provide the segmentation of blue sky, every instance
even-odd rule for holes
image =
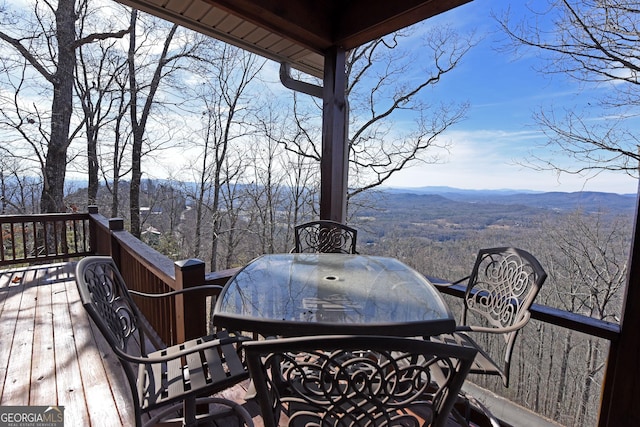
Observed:
[[[451,149],[440,164],[417,164],[394,175],[385,185],[397,187],[446,186],[468,189],[517,189],[543,191],[601,191],[619,193],[637,193],[638,181],[620,173],[603,173],[597,176],[559,175],[552,171],[537,171],[521,165],[534,153],[544,157],[545,139],[532,118],[533,113],[541,109],[572,107],[583,105],[594,100],[606,89],[578,87],[577,83],[560,75],[551,78],[537,72],[533,66],[540,65],[534,54],[517,56],[496,50],[504,38],[490,12],[499,15],[508,8],[516,17],[528,13],[525,6],[544,7],[548,2],[537,0],[476,0],[433,18],[419,25],[438,25],[449,24],[463,32],[472,29],[485,36],[479,44],[469,52],[461,64],[443,79],[430,94],[435,100],[469,102],[470,107],[465,120],[457,124],[443,136],[451,145]],[[277,63],[265,67],[271,69],[277,91],[289,91],[280,85],[277,78]],[[151,159],[153,172],[159,173],[155,159]],[[176,158],[169,158],[172,166]],[[640,123],[636,127],[640,132]]]
[[[569,175],[538,171],[520,166],[532,153],[545,154],[542,148],[546,141],[532,118],[534,111],[552,107],[557,111],[567,107],[574,108],[594,100],[604,88],[580,88],[576,82],[559,75],[553,77],[545,76],[535,71],[534,66],[540,64],[533,54],[516,56],[496,49],[505,36],[498,32],[497,23],[490,16],[491,9],[498,15],[508,7],[515,16],[526,12],[525,4],[531,0],[475,0],[454,10],[441,15],[429,22],[435,25],[446,22],[463,29],[476,28],[478,33],[486,35],[482,42],[467,55],[461,65],[439,84],[433,95],[471,103],[465,120],[447,132],[446,136],[452,145],[448,159],[442,164],[418,165],[400,173],[388,182],[389,186],[411,187],[422,186],[447,186],[472,189],[526,189],[544,191],[602,191],[618,193],[637,193],[637,180],[620,173],[601,174],[595,177]]]

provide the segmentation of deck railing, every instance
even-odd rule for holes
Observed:
[[[199,260],[192,259],[175,262],[139,240],[124,229],[123,219],[115,218],[108,220],[109,244],[101,247],[96,253],[109,255],[114,258],[125,281],[130,289],[151,294],[183,289],[211,283],[205,276],[205,263]],[[208,327],[207,297],[215,297],[216,291],[190,293],[169,298],[156,299],[133,297],[137,304],[163,343],[171,345],[196,337],[206,335]]]
[[[546,323],[586,334],[594,337],[603,338],[613,343],[617,341],[620,331],[620,324],[609,322],[555,308],[537,304],[533,304],[531,308],[531,318]],[[459,298],[464,298],[466,288],[462,285],[453,285],[451,286],[437,288],[443,293]],[[438,278],[428,277],[430,281],[437,283],[447,283]]]
[[[205,265],[202,261],[190,260],[175,262],[143,243],[125,230],[122,219],[108,219],[99,214],[96,207],[90,207],[88,213],[74,213],[19,215],[0,215],[0,227],[3,247],[0,253],[0,267],[30,265],[58,260],[69,261],[90,255],[109,255],[113,257],[130,289],[150,293],[161,293],[209,283],[225,284],[228,276],[211,275],[205,279]],[[153,300],[136,298],[138,305],[161,342],[169,345],[190,338],[206,334],[208,314],[205,301],[210,294],[196,293],[190,297],[180,296]]]
[[[91,227],[88,214],[72,213],[70,214],[15,215],[3,215],[1,221],[2,243],[2,251],[0,251],[0,266],[12,265],[23,263],[32,264],[38,262],[46,262],[73,257],[85,256],[91,253]]]

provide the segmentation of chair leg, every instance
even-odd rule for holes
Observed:
[[[464,398],[464,397],[460,392],[458,402],[452,409],[451,414],[455,419],[458,424],[463,427],[469,427],[470,415],[470,403],[468,399]]]
[[[184,399],[183,405],[183,427],[197,427],[197,417],[196,400],[195,396]]]
[[[477,399],[471,395],[463,391],[459,393],[460,398],[465,402],[465,411],[466,413],[464,417],[458,411],[454,409],[451,413],[454,415],[458,422],[464,422],[463,426],[464,425],[469,425],[471,406],[475,407],[479,411],[485,416],[492,427],[500,427],[500,423],[486,406]]]

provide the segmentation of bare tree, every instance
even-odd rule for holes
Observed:
[[[546,134],[551,155],[543,157],[534,157],[532,166],[541,169],[555,170],[561,173],[581,174],[590,172],[597,173],[606,170],[626,173],[634,177],[638,177],[639,143],[637,133],[627,128],[628,120],[637,117],[637,106],[640,101],[639,87],[640,55],[637,47],[640,42],[640,8],[635,0],[549,0],[544,2],[531,3],[530,14],[523,20],[514,22],[509,13],[497,18],[502,28],[511,41],[507,49],[533,48],[540,56],[539,72],[549,75],[558,74],[569,77],[583,85],[606,87],[606,95],[599,99],[593,99],[584,110],[555,111],[551,108],[545,108],[535,115],[536,120]],[[567,167],[559,159],[568,157],[579,160],[578,166]],[[589,113],[589,107],[596,108],[596,117]],[[602,118],[602,109],[607,113]]]
[[[540,251],[541,261],[545,266],[550,278],[546,292],[548,300],[540,302],[561,308],[569,312],[582,314],[602,320],[616,322],[620,315],[620,303],[627,273],[627,254],[629,246],[628,231],[629,219],[606,212],[588,213],[577,211],[559,218],[552,216],[543,225],[549,243],[548,249]],[[539,355],[547,365],[540,371],[550,374],[556,366],[558,377],[546,379],[554,386],[540,392],[549,403],[533,409],[543,409],[556,420],[573,425],[589,424],[596,416],[593,402],[601,384],[606,354],[603,341],[592,337],[582,337],[570,330],[555,330],[539,324],[541,332],[538,343],[545,348]],[[528,359],[522,359],[521,364],[532,365]],[[567,406],[567,400],[572,400],[572,407]],[[537,378],[535,383],[545,379]],[[574,399],[566,399],[573,395]]]
[[[350,156],[349,198],[364,191],[381,185],[397,172],[415,162],[439,162],[438,149],[446,149],[448,144],[438,139],[447,129],[463,119],[467,105],[431,105],[424,94],[426,89],[435,85],[458,65],[464,56],[474,45],[473,37],[463,38],[447,28],[439,27],[425,31],[420,38],[421,48],[405,49],[403,42],[417,41],[409,29],[363,45],[349,52],[346,69],[348,81],[347,94],[350,118],[349,146]],[[294,136],[283,142],[289,150],[319,162],[321,150],[319,146],[318,125],[309,122],[309,115],[300,112],[298,107],[294,117],[298,130]],[[397,123],[400,113],[404,122],[401,127]]]
[[[46,126],[48,119],[47,113],[40,110],[39,105],[42,103],[34,101],[30,104],[23,101],[24,97],[28,98],[33,84],[33,79],[28,77],[29,73],[29,65],[25,62],[5,60],[3,61],[2,76],[3,91],[0,91],[0,126],[4,131],[4,136],[0,148],[4,159],[11,160],[12,163],[21,164],[22,173],[29,175],[42,176],[46,159],[46,148],[48,140]],[[33,205],[34,213],[40,211],[39,202]],[[36,190],[42,195],[42,185]]]
[[[308,131],[313,121],[310,116],[303,118],[295,107],[300,97],[295,92],[293,98],[294,106],[290,112],[279,102],[275,102],[270,98],[257,115],[257,142],[255,146],[260,148],[251,151],[251,182],[247,187],[253,230],[263,253],[288,252],[293,246],[293,227],[302,221],[316,216],[314,200],[319,188],[319,173],[315,159],[299,155],[282,143],[287,140],[294,144],[303,144],[309,136]],[[296,125],[292,127],[286,118],[293,119]]]
[[[8,156],[1,156],[0,161],[0,214],[32,214],[38,212],[38,203],[32,196],[41,190],[41,180],[32,176],[25,166],[25,162]]]
[[[213,42],[207,51],[208,61],[202,61],[202,69],[198,71],[199,79],[204,80],[196,92],[197,106],[190,109],[200,108],[202,126],[199,139],[202,140],[198,163],[193,169],[199,172],[196,180],[198,187],[193,197],[196,203],[195,250],[196,257],[201,253],[204,230],[209,230],[211,237],[210,267],[213,271],[218,267],[220,235],[227,231],[223,225],[226,209],[234,205],[228,198],[235,194],[232,183],[239,179],[244,167],[239,155],[243,152],[243,139],[247,137],[251,130],[246,118],[256,107],[257,98],[250,99],[248,91],[262,68],[264,61],[252,54],[219,42]],[[232,219],[232,223],[238,222]]]
[[[86,149],[88,180],[88,188],[87,203],[95,205],[100,181],[100,175],[99,140],[106,141],[108,137],[109,126],[115,121],[121,119],[118,108],[123,102],[122,92],[119,84],[127,70],[127,61],[119,41],[111,39],[80,47],[76,69],[76,91],[84,116],[84,123],[86,139]]]
[[[16,17],[6,11],[3,15],[3,26],[6,30],[0,31],[0,39],[13,49],[13,56],[6,60],[5,65],[11,61],[15,64],[26,64],[23,76],[35,74],[42,78],[50,86],[51,96],[51,106],[49,118],[39,113],[36,105],[30,114],[34,124],[38,123],[41,129],[41,140],[31,141],[32,147],[42,149],[35,154],[40,157],[43,179],[43,185],[40,208],[44,212],[59,212],[65,210],[63,201],[65,174],[67,162],[67,151],[75,132],[71,130],[71,120],[73,109],[74,70],[76,63],[76,52],[79,47],[100,40],[124,36],[128,30],[112,31],[108,28],[104,31],[78,35],[76,24],[86,17],[88,1],[59,0],[56,4],[35,0],[32,5],[32,15]],[[13,129],[20,133],[23,120],[11,121]],[[45,131],[45,121],[51,122],[49,130]]]
[[[130,162],[131,158],[129,149],[131,144],[132,135],[130,123],[125,119],[129,110],[128,83],[128,73],[116,74],[114,82],[115,87],[112,93],[112,100],[114,104],[114,119],[109,125],[110,134],[114,136],[110,145],[104,141],[97,148],[101,151],[97,152],[100,171],[105,186],[111,195],[111,217],[125,216],[120,214],[120,182],[131,170]]]
[[[287,252],[282,248],[278,248],[279,220],[278,216],[283,207],[284,182],[287,175],[292,172],[286,169],[287,164],[280,162],[286,159],[278,142],[269,137],[266,141],[258,141],[255,145],[257,149],[252,150],[250,156],[252,168],[251,176],[252,181],[247,190],[251,200],[253,216],[257,220],[254,228],[262,253]],[[276,122],[272,117],[262,122],[263,132],[271,136]]]
[[[199,52],[207,38],[195,32],[182,29],[175,23],[165,31],[161,28],[160,21],[148,15],[141,15],[135,10],[131,11],[131,28],[128,55],[128,68],[130,103],[129,107],[132,137],[131,185],[130,190],[130,211],[131,233],[136,236],[140,235],[140,215],[139,211],[140,185],[142,175],[141,160],[147,154],[158,150],[163,146],[171,145],[175,147],[178,142],[171,137],[171,129],[160,117],[163,98],[170,97],[168,90],[171,84],[179,85],[179,74],[195,67],[198,62],[203,60]],[[151,133],[148,125],[156,116],[155,128],[164,126],[164,132]],[[159,93],[161,83],[167,86],[167,93]],[[160,54],[156,53],[158,46],[161,46]],[[144,21],[138,18],[144,16]],[[149,145],[145,151],[145,144]]]

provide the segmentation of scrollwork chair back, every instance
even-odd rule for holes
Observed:
[[[511,334],[515,334],[530,318],[530,308],[547,276],[544,270],[536,258],[525,250],[509,247],[480,249],[471,273],[465,294],[465,309],[462,316],[462,325],[467,325],[470,329],[478,331],[487,330],[496,330],[504,332],[504,337],[507,342],[511,339]],[[487,324],[483,325],[474,323],[474,315],[486,320]]]
[[[519,332],[530,320],[531,314],[529,310],[547,277],[545,270],[533,255],[522,249],[510,247],[487,248],[479,251],[470,275],[454,283],[460,283],[467,280],[464,302],[460,325],[456,329],[456,333],[428,338],[446,343],[474,347],[478,352],[470,373],[474,374],[495,375],[501,377],[505,387],[509,386],[511,361],[514,345]],[[502,354],[503,362],[498,364],[491,355]],[[499,345],[490,336],[502,336],[503,345]],[[475,341],[479,336],[483,339],[481,345]]]
[[[295,247],[293,252],[298,253],[337,253],[356,254],[357,230],[348,226],[337,222],[326,220],[321,220],[300,224],[294,228],[295,238]]]
[[[79,292],[89,294],[84,297],[84,301],[92,301],[91,307],[103,321],[97,325],[111,346],[119,349],[123,352],[127,353],[127,344],[134,333],[140,332],[138,328],[138,318],[135,305],[124,285],[124,282],[114,264],[103,262],[95,262],[88,268],[82,270],[84,287],[79,287]]]
[[[337,427],[400,426],[444,426],[476,352],[472,349],[409,338],[369,336],[316,336],[277,339],[249,342],[244,345],[247,362],[255,384],[265,426],[274,427],[279,425]]]

